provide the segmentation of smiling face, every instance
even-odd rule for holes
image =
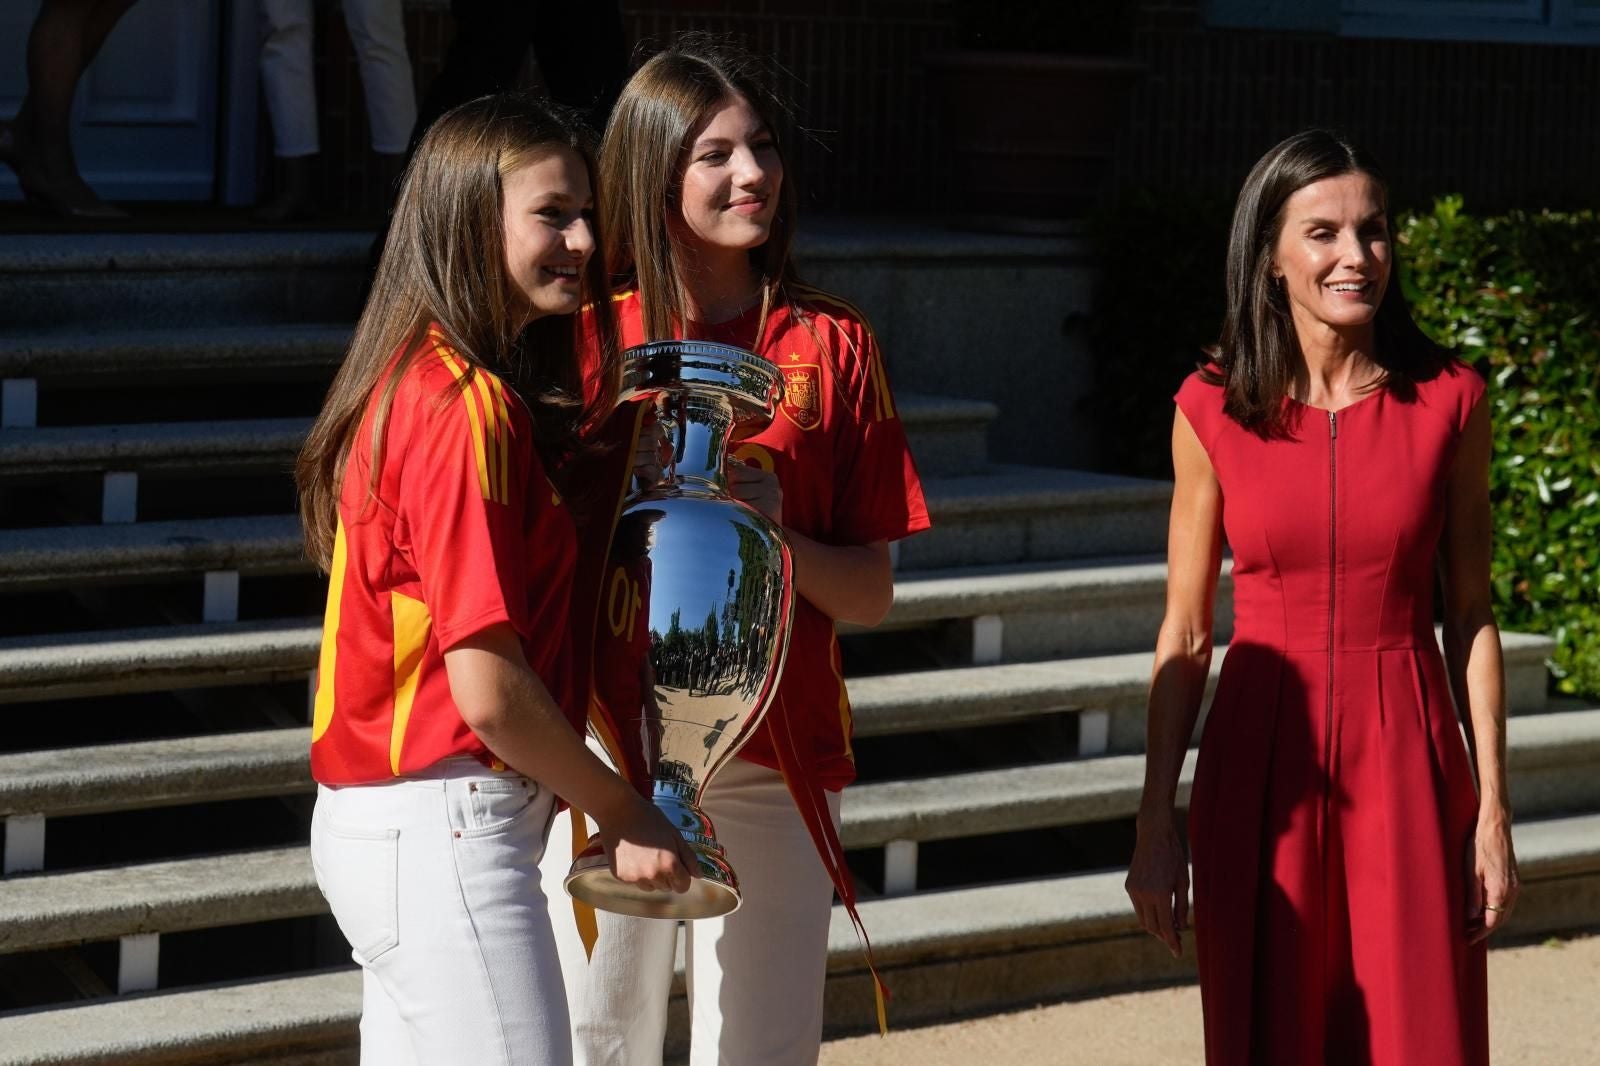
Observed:
[[[591,184],[587,168],[580,154],[566,148],[554,148],[502,176],[503,222],[505,253],[513,299],[528,320],[548,315],[577,313],[581,305],[583,267],[595,249]]]
[[[728,251],[757,248],[768,240],[777,208],[784,169],[773,134],[744,97],[736,95],[723,101],[691,138],[682,178],[679,211],[671,221],[674,236],[684,245],[705,250]]]
[[[1296,191],[1286,201],[1273,264],[1274,284],[1281,286],[1302,337],[1308,328],[1324,327],[1340,330],[1370,326],[1375,317],[1391,273],[1391,246],[1380,186],[1367,173],[1353,172],[1316,181]]]

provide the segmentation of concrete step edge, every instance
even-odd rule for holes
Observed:
[[[85,581],[122,580],[202,573],[217,570],[264,572],[311,569],[303,551],[299,519],[293,515],[253,516],[0,530],[0,585],[12,588],[44,587]]]
[[[182,574],[217,569],[305,569],[297,516],[280,514],[140,523],[40,527],[0,530],[0,583],[20,587],[41,587],[79,580]],[[928,571],[921,589],[907,591],[921,606],[900,608],[933,616],[968,593],[981,593],[997,601],[1007,598],[1048,598],[1063,589],[1128,578],[1150,583],[1156,571],[1144,568],[1099,578],[1069,560],[1022,564],[1007,574],[1005,563],[969,580],[953,569],[943,585],[930,578],[940,570]],[[993,496],[994,509],[972,506],[985,498],[979,494],[940,494],[944,482],[983,483],[985,475],[929,479],[927,497],[936,532],[972,521],[993,522],[997,515],[1056,512],[1071,505],[1048,485],[1024,492],[1002,478]],[[1097,565],[1101,560],[1091,557],[1087,563]]]
[[[0,755],[0,815],[41,814],[50,817],[306,792],[315,787],[309,769],[307,728],[293,728]],[[948,773],[855,785],[849,791],[840,838],[850,848],[877,847],[894,840],[934,841],[1007,831],[1085,824],[1130,816],[1136,812],[1143,779],[1143,755],[1104,756],[1003,768]],[[1513,718],[1508,724],[1508,764],[1514,804],[1524,814],[1548,815],[1571,796],[1570,788],[1556,799],[1531,791],[1536,777],[1556,771],[1579,772],[1579,784],[1593,782],[1581,802],[1600,802],[1600,708]],[[1178,806],[1186,807],[1196,752],[1188,751],[1180,780]]]
[[[169,933],[325,913],[327,907],[312,877],[308,848],[293,846],[82,870],[9,877],[0,896],[0,954],[150,933]]]
[[[165,467],[216,467],[264,459],[282,467],[285,475],[313,420],[307,417],[221,421],[50,427],[0,430],[0,474],[53,473],[80,470],[137,470]]]
[[[885,735],[924,728],[972,726],[1069,710],[1142,708],[1148,693],[1154,653],[1139,652],[1037,662],[1009,663],[847,679],[858,736]],[[1555,642],[1547,636],[1505,632],[1501,634],[1507,670],[1542,671]],[[1226,655],[1226,647],[1217,647],[1212,658],[1210,682],[1214,686]],[[1537,710],[1532,705],[1512,710]]]
[[[0,1066],[54,1066],[113,1063],[131,1066],[201,1055],[317,1041],[352,1043],[360,1007],[360,971],[342,970],[159,993],[0,1016]],[[872,936],[877,963],[889,974],[940,961],[1036,949],[1041,946],[1113,940],[1144,943],[1122,889],[1123,872],[1119,870],[866,901],[860,910]],[[1518,825],[1516,835],[1524,883],[1533,887],[1578,871],[1600,873],[1600,813]],[[835,907],[829,933],[829,983],[861,974],[865,963],[855,931],[841,907]]]
[[[331,371],[342,358],[353,328],[345,322],[246,326],[188,327],[66,332],[31,330],[9,331],[0,341],[0,377],[32,377],[51,383],[77,384],[87,377],[103,374],[165,375],[177,371],[237,366],[255,371],[285,367],[323,367]]]

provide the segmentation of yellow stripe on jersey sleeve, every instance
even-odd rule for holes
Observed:
[[[393,634],[394,687],[389,760],[392,774],[401,774],[401,759],[406,731],[412,711],[424,656],[431,628],[431,617],[426,604],[398,592],[391,592],[391,607]]]
[[[490,375],[489,379],[496,399],[496,408],[502,429],[500,436],[499,470],[501,475],[500,496],[502,503],[509,503],[509,456],[511,419],[505,392],[505,384],[496,376]]]
[[[469,387],[462,390],[462,399],[466,406],[472,433],[472,439],[482,497],[486,499],[493,499],[483,428],[472,391]],[[444,363],[459,383],[467,373],[456,357],[440,345],[436,350]]]
[[[497,414],[487,374],[480,369],[473,375],[473,383],[482,412],[485,428],[485,445],[490,495],[496,502],[505,503],[505,498],[501,487],[503,480],[501,456],[505,433]]]
[[[312,743],[317,742],[330,727],[335,711],[335,679],[342,593],[347,569],[347,544],[344,526],[341,518],[337,523],[329,577],[329,586],[318,666],[318,678],[313,712]]]
[[[883,366],[882,355],[874,342],[869,350],[868,357],[873,376],[876,396],[878,420],[882,421],[894,418],[896,414],[885,371]]]

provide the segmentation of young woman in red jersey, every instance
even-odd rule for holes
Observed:
[[[362,1062],[386,1065],[461,1062],[543,1065],[571,1059],[565,1000],[537,864],[557,793],[595,811],[616,872],[626,881],[681,890],[689,884],[683,842],[651,807],[586,749],[568,715],[567,616],[575,527],[546,471],[572,447],[584,416],[574,323],[585,293],[603,293],[589,149],[576,122],[518,96],[486,97],[452,110],[431,127],[407,172],[370,300],[296,469],[308,550],[331,578],[312,728],[312,768],[319,785],[310,841],[316,877],[364,973]],[[614,354],[614,327],[602,318],[595,325]],[[614,376],[614,355],[599,362]]]
[[[691,922],[687,932],[693,1063],[810,1064],[819,1054],[828,931],[835,890],[854,913],[854,896],[838,839],[840,791],[854,776],[850,708],[841,674],[835,622],[875,625],[888,611],[894,594],[888,543],[928,527],[925,503],[872,331],[863,316],[846,302],[801,284],[789,259],[797,199],[786,177],[771,102],[753,61],[699,39],[687,39],[645,64],[626,85],[606,131],[601,178],[612,278],[628,279],[612,300],[625,346],[680,335],[733,344],[761,354],[783,369],[786,396],[770,427],[741,443],[731,478],[732,492],[783,526],[793,551],[797,607],[784,677],[759,732],[708,788],[703,804],[740,880],[743,905],[728,917]],[[585,946],[571,906],[560,902],[553,913],[573,1013],[575,1062],[660,1064],[676,933],[675,923],[598,914],[598,939]],[[552,835],[546,875],[556,874],[570,820],[562,817]]]

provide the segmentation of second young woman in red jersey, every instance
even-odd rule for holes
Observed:
[[[815,1063],[819,1051],[828,932],[834,891],[854,907],[838,837],[840,790],[854,777],[850,706],[842,677],[834,623],[877,624],[894,596],[888,543],[929,526],[923,496],[871,327],[853,306],[799,283],[789,258],[797,201],[785,175],[772,106],[751,59],[687,39],[644,65],[628,83],[613,114],[602,151],[602,190],[613,277],[628,279],[613,298],[624,345],[682,336],[733,344],[764,355],[782,370],[786,395],[770,427],[738,446],[731,491],[784,527],[793,552],[797,607],[784,677],[760,730],[708,788],[703,804],[740,879],[743,903],[732,915],[689,923],[687,961],[691,993],[692,1063],[761,1063],[766,1066]],[[574,1022],[575,1062],[659,1066],[677,934],[674,923],[601,914],[591,957],[580,940],[570,904],[552,908]],[[563,817],[553,832],[547,874],[571,828]]]

